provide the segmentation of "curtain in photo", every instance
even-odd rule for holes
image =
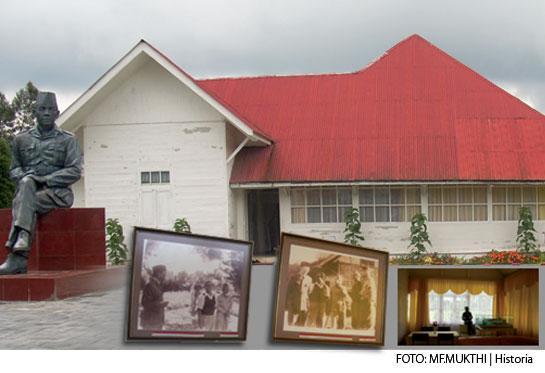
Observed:
[[[504,316],[508,322],[511,322],[516,330],[517,335],[522,335],[532,337],[538,337],[539,331],[539,278],[538,270],[521,270],[506,277],[504,283],[504,289],[505,295],[503,309],[504,307]]]
[[[408,327],[410,331],[419,330],[421,327],[429,324],[428,299],[428,293],[426,290],[426,285],[425,280],[414,278],[409,280],[409,312]]]

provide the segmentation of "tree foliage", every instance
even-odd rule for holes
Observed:
[[[222,250],[212,248],[202,247],[196,247],[196,252],[206,261],[220,260],[223,259],[223,255]]]
[[[20,132],[28,129],[34,126],[34,112],[38,90],[32,82],[28,82],[25,87],[17,91],[11,103],[9,103],[4,94],[0,93],[0,137],[11,139]]]
[[[10,164],[11,160],[11,152],[9,143],[6,139],[0,138],[0,208],[6,208],[11,207],[13,197],[14,189],[14,184],[9,177]]]
[[[537,240],[535,236],[536,231],[534,225],[532,214],[529,208],[525,207],[521,207],[519,211],[519,216],[517,234],[517,243],[519,252],[530,253],[538,251]]]
[[[361,231],[361,224],[359,212],[358,208],[351,208],[346,211],[344,215],[345,227],[344,232],[345,236],[344,238],[344,242],[355,246],[361,246],[359,242],[364,240],[364,237]]]
[[[0,93],[0,137],[5,139],[10,138],[10,131],[13,120],[15,116],[11,105],[5,96],[1,91]]]
[[[421,213],[416,213],[411,220],[410,233],[410,243],[408,247],[410,248],[410,255],[413,257],[419,257],[423,255],[427,252],[426,245],[427,243],[431,248],[431,244],[427,230],[427,218],[425,214]]]
[[[237,291],[242,288],[242,275],[244,271],[244,266],[243,255],[239,252],[231,252],[228,258],[222,262],[221,269],[224,275],[226,280],[231,282]]]
[[[118,219],[109,218],[106,222],[106,241],[107,253],[108,261],[113,265],[121,265],[127,261],[128,254],[128,250],[124,240],[123,228]]]

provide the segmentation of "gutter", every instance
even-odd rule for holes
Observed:
[[[523,185],[545,185],[545,180],[539,181],[503,181],[499,180],[489,181],[459,181],[455,180],[443,181],[424,181],[337,181],[325,182],[321,181],[313,182],[292,182],[286,181],[263,183],[230,183],[230,187],[233,189],[271,189],[285,187],[305,187],[338,186],[374,186],[378,185],[383,186],[401,186],[424,185],[501,185],[499,186],[514,185],[518,186]]]

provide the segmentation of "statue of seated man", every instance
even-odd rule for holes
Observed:
[[[6,246],[9,252],[6,260],[0,267],[0,275],[17,274],[27,273],[27,262],[33,238],[38,214],[42,215],[56,208],[67,208],[72,206],[74,198],[70,186],[80,179],[82,171],[82,156],[77,140],[74,135],[57,127],[55,122],[59,115],[55,94],[50,92],[39,92],[34,113],[37,123],[36,127],[18,134],[14,139],[12,145],[12,161],[10,171],[10,177],[17,184],[12,206],[12,226]]]

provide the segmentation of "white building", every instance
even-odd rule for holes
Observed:
[[[280,230],[342,241],[342,214],[347,207],[361,208],[365,246],[397,253],[407,252],[410,218],[417,212],[424,212],[430,219],[428,226],[434,251],[457,253],[469,253],[514,247],[519,206],[529,206],[535,217],[539,242],[544,243],[545,219],[545,116],[518,100],[415,34],[404,40],[367,67],[354,73],[196,80],[149,44],[142,40],[66,110],[57,123],[76,134],[84,151],[85,175],[75,188],[77,206],[105,207],[107,216],[119,218],[129,232],[134,225],[170,229],[176,218],[187,217],[195,233],[256,240],[256,253],[267,255],[278,242]]]

